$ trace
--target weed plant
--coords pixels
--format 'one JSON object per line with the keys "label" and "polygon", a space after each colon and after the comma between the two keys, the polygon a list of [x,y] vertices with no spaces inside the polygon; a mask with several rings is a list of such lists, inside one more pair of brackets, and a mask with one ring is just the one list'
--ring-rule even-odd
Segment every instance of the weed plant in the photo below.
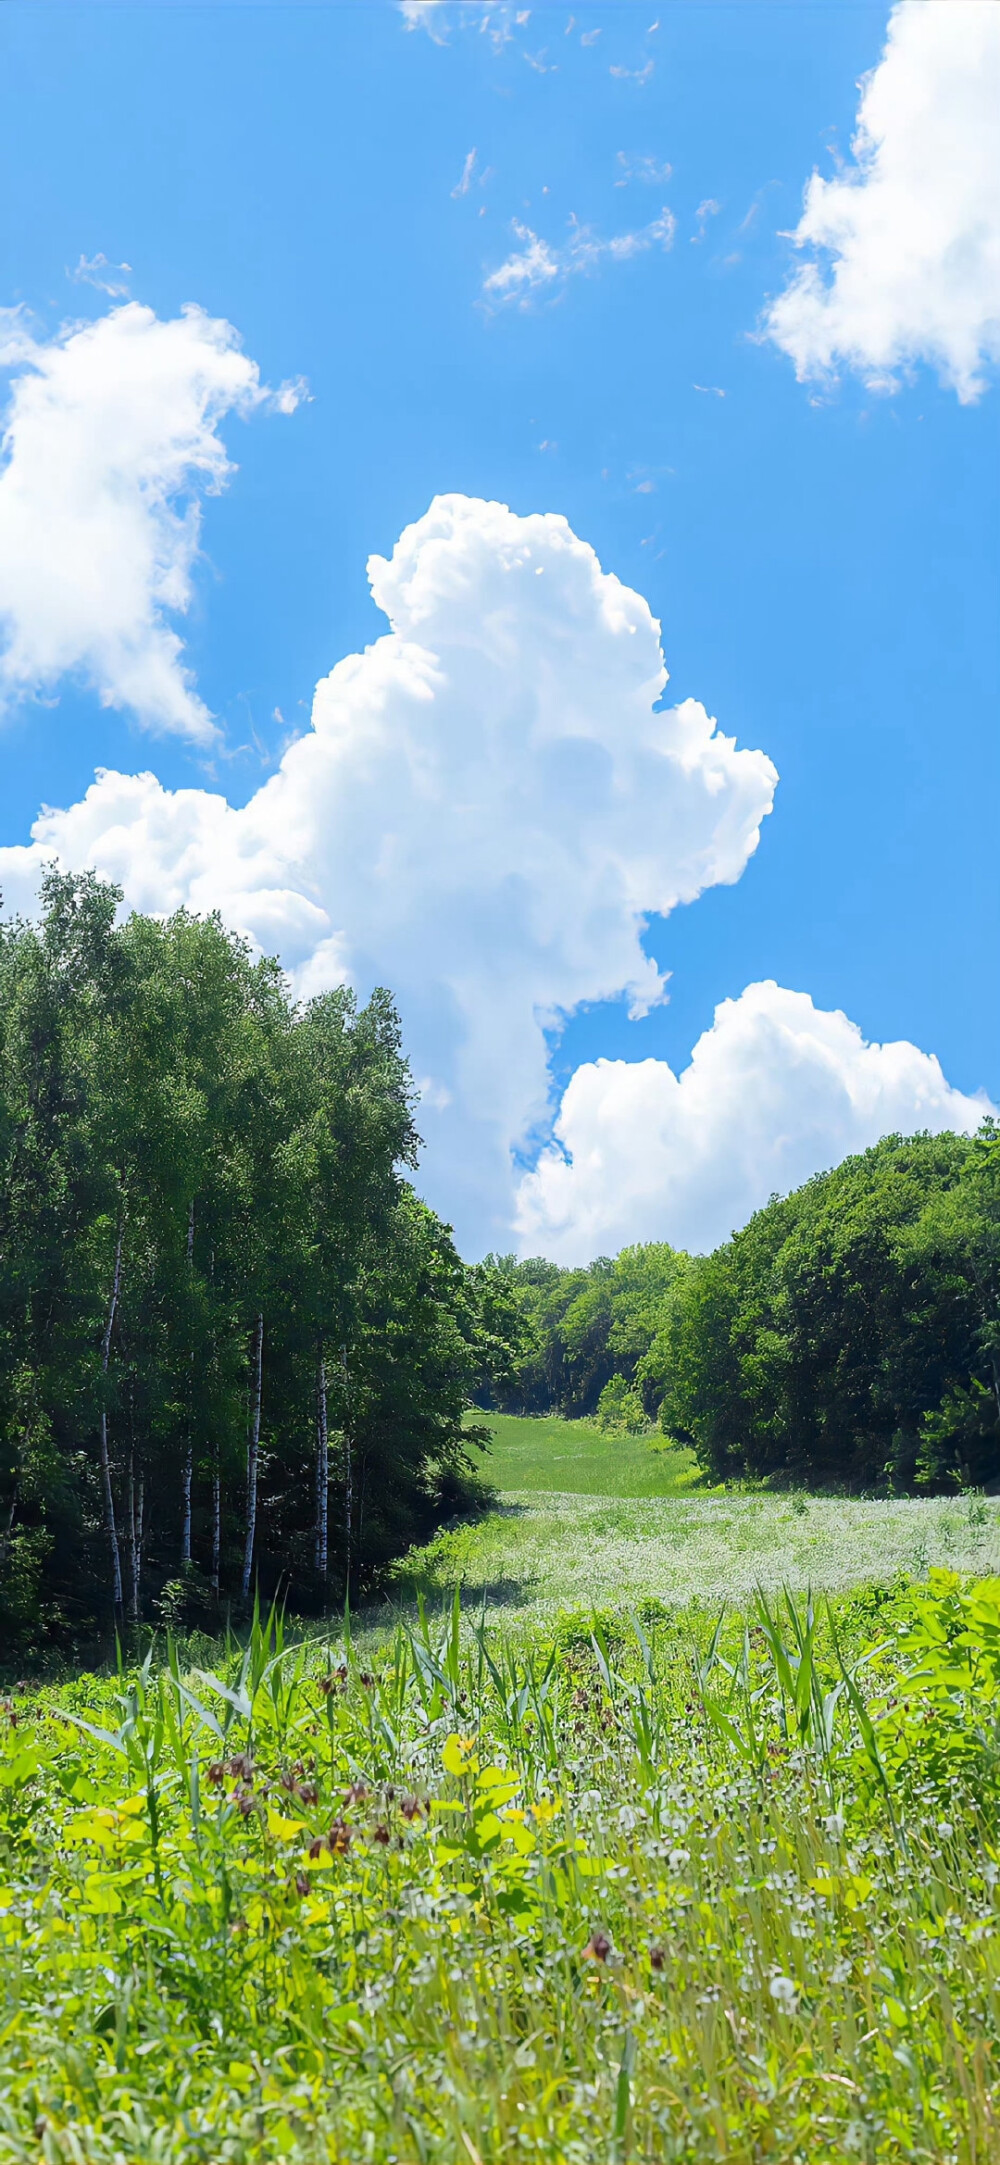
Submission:
{"label": "weed plant", "polygon": [[167,1663],[8,1700],[3,1719],[0,2082],[0,2160],[35,2165],[320,2165],[506,2165],[510,2162],[777,2165],[984,2165],[1000,2153],[997,1689],[1000,1684],[1000,1586],[936,1575],[929,1589],[873,1588],[825,1610],[797,1597],[751,1602],[744,1616],[646,1609],[503,1631],[459,1614],[400,1627],[377,1647],[288,1645],[275,1615],[207,1670]]}

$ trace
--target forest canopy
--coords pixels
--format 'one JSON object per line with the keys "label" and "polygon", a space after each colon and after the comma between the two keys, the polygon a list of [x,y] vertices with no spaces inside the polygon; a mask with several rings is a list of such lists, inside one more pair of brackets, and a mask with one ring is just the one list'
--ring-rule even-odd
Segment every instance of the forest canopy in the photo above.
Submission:
{"label": "forest canopy", "polygon": [[415,1163],[414,1094],[390,995],[377,990],[363,1008],[345,988],[296,1008],[277,964],[259,960],[215,918],[118,919],[121,894],[110,884],[50,872],[39,922],[0,925],[0,1617],[9,1640],[86,1639],[102,1623],[207,1614],[280,1587],[302,1606],[361,1592],[382,1562],[431,1525],[461,1487],[475,1440],[465,1421],[474,1388],[505,1375],[506,1331],[523,1321],[487,1268],[464,1268],[447,1231],[402,1177]]}

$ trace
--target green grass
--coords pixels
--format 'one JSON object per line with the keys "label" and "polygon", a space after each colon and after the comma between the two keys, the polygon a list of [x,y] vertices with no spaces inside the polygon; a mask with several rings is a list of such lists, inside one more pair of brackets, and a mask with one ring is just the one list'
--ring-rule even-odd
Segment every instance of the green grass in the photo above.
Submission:
{"label": "green grass", "polygon": [[588,1420],[570,1421],[557,1416],[521,1417],[490,1414],[481,1416],[492,1432],[492,1446],[482,1462],[484,1474],[500,1491],[557,1491],[574,1494],[636,1498],[684,1494],[702,1485],[693,1452],[669,1445],[658,1433],[639,1437],[609,1435]]}
{"label": "green grass", "polygon": [[[366,1617],[358,1640],[283,1644],[277,1620],[215,1656],[215,1674],[179,1664],[64,1685],[0,1703],[0,2165],[856,2165],[986,2165],[1000,2154],[1000,1586],[1000,1505],[982,1498],[881,1503],[690,1493],[691,1462],[577,1423],[497,1421],[491,1470],[502,1504],[409,1557],[397,1573],[395,1611]],[[918,1581],[939,1561],[986,1580],[973,1600],[955,1578],[929,1596],[933,1617],[915,1654],[901,1636],[923,1613]],[[832,1588],[833,1619],[793,1595],[768,1610],[753,1588]]]}
{"label": "green grass", "polygon": [[[260,1630],[219,1676],[177,1671],[80,1682],[10,1706],[0,1729],[0,2165],[632,2165],[985,2165],[999,2153],[1000,1924],[995,1857],[996,1761],[969,1696],[902,1735],[887,1797],[826,1632],[800,1611],[742,1640],[734,1624],[712,1654],[705,1613],[648,1618],[643,1640],[623,1626],[592,1638],[586,1616],[547,1630],[401,1629],[358,1663],[348,1646],[283,1649]],[[907,1595],[840,1603],[838,1629],[848,1662],[907,1609]],[[851,1678],[897,1703],[901,1653],[890,1649]]]}

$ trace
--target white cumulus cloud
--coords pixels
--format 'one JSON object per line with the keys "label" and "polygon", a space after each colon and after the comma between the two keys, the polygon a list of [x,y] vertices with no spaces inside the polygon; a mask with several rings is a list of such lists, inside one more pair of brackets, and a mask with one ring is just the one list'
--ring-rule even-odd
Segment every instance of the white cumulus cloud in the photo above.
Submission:
{"label": "white cumulus cloud", "polygon": [[212,720],[184,665],[182,641],[168,619],[189,607],[200,526],[199,495],[221,489],[232,470],[217,426],[229,411],[246,415],[268,401],[289,412],[301,394],[297,385],[269,394],[231,327],[193,306],[165,322],[144,306],[131,302],[86,325],[69,327],[49,341],[38,341],[19,310],[0,315],[0,364],[16,370],[5,417],[0,470],[0,700],[47,691],[66,674],[77,674],[97,691],[104,705],[127,709],[146,727],[207,743],[215,734]]}
{"label": "white cumulus cloud", "polygon": [[516,1215],[522,1250],[574,1263],[653,1237],[700,1253],[720,1243],[775,1192],[785,1192],[891,1131],[973,1131],[991,1108],[985,1097],[969,1097],[948,1086],[938,1061],[907,1042],[869,1044],[843,1013],[818,1010],[808,996],[765,981],[722,1003],[679,1077],[664,1060],[601,1060],[578,1067],[564,1093],[555,1128],[556,1141],[521,1181]]}
{"label": "white cumulus cloud", "polygon": [[415,1073],[422,1079],[425,1189],[470,1248],[504,1240],[511,1220],[513,1150],[545,1121],[549,1091],[545,1029],[579,1004],[625,993],[638,1014],[662,997],[662,980],[641,947],[645,919],[741,875],[771,805],[777,776],[763,752],[738,749],[693,699],[665,712],[658,705],[666,679],[658,626],[642,596],[620,583],[557,514],[518,517],[503,505],[447,495],[369,565],[373,593],[393,628],[364,652],[341,661],[317,687],[310,731],[287,749],[277,770],[243,809],[202,788],[167,792],[153,776],[101,772],[80,804],[40,816],[30,845],[0,849],[0,884],[8,907],[30,907],[46,860],[96,869],[122,883],[129,904],[147,910],[220,908],[228,922],[283,958],[303,994],[350,975],[362,989],[382,981],[397,993]]}
{"label": "white cumulus cloud", "polygon": [[830,375],[840,364],[854,369],[873,387],[889,388],[908,364],[930,362],[964,402],[974,400],[984,388],[986,364],[1000,357],[1000,12],[995,0],[902,0],[891,13],[884,55],[863,84],[851,165],[831,178],[811,177],[794,240],[810,255],[766,315],[765,332],[793,359],[800,380]]}

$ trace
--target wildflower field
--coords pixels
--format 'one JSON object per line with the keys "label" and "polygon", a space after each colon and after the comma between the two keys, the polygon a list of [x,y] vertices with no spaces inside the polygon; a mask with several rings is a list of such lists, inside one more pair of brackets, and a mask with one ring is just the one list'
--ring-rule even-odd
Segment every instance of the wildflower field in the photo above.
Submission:
{"label": "wildflower field", "polygon": [[1000,2154],[1000,1954],[997,1693],[1000,1676],[1000,1582],[934,1572],[923,1587],[903,1578],[820,1602],[760,1596],[715,1618],[706,1603],[503,1623],[460,1609],[398,1623],[393,1633],[287,1643],[276,1615],[199,1667],[175,1649],[115,1678],[10,1694],[0,1720],[1,1936],[0,2161],[225,2165],[276,2160],[466,2165],[616,2161],[986,2162]]}
{"label": "wildflower field", "polygon": [[422,1593],[429,1605],[448,1601],[459,1586],[465,1603],[516,1624],[542,1623],[585,1598],[596,1606],[628,1606],[652,1598],[679,1605],[692,1601],[750,1603],[757,1587],[846,1592],[860,1583],[889,1583],[901,1573],[921,1581],[935,1565],[982,1578],[1000,1572],[1000,1500],[979,1495],[881,1500],[738,1491],[644,1496],[565,1492],[556,1485],[561,1468],[552,1465],[549,1489],[505,1490],[490,1511],[440,1534],[401,1561],[395,1573],[397,1591],[410,1600]]}

